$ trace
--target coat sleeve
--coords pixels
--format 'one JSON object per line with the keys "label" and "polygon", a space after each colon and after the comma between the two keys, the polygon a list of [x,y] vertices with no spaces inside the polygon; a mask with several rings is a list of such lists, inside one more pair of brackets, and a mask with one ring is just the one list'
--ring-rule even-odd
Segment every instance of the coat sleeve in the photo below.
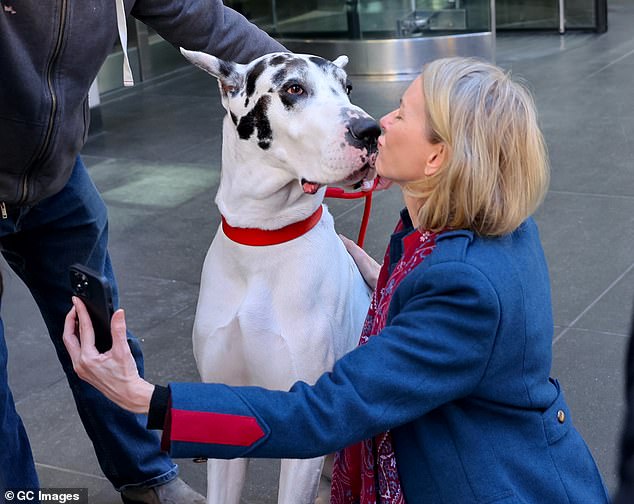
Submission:
{"label": "coat sleeve", "polygon": [[448,402],[468,395],[477,387],[485,372],[495,340],[500,314],[498,297],[492,285],[480,271],[462,263],[442,263],[431,267],[405,292],[396,291],[394,301],[401,307],[383,331],[339,360],[332,371],[323,375],[313,387],[299,381],[287,392],[266,390],[255,387],[231,387],[215,384],[171,384],[171,403],[163,435],[164,446],[173,456],[222,458],[243,457],[308,458],[331,452],[413,420]]}
{"label": "coat sleeve", "polygon": [[204,51],[225,60],[246,63],[267,53],[286,50],[283,46],[231,8],[224,6],[221,0],[137,0],[131,14],[136,18],[154,28],[164,38],[174,45],[191,50]]}

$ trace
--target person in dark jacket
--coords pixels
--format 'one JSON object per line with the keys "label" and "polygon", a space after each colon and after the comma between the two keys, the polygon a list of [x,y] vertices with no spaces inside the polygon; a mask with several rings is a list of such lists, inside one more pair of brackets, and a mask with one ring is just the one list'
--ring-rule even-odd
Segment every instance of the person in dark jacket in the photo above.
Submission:
{"label": "person in dark jacket", "polygon": [[[105,275],[113,285],[116,305],[118,292],[107,249],[107,221],[105,205],[89,177],[79,155],[87,136],[89,117],[88,90],[119,35],[124,35],[126,13],[144,21],[175,46],[204,51],[243,63],[270,52],[286,49],[219,0],[132,0],[48,1],[24,0],[3,2],[0,10],[0,243],[4,257],[30,290],[41,311],[71,387],[79,414],[93,445],[104,474],[121,493],[125,502],[204,502],[203,498],[177,478],[177,467],[160,449],[158,437],[146,430],[141,418],[117,407],[77,377],[60,338],[65,315],[71,307],[68,267],[79,262]],[[0,489],[39,487],[29,441],[7,382],[7,349],[0,323]],[[138,370],[143,370],[143,359],[137,339],[127,333]]]}
{"label": "person in dark jacket", "polygon": [[402,187],[406,207],[392,237],[381,268],[360,250],[349,246],[367,282],[376,287],[359,346],[343,357],[312,386],[299,381],[288,392],[202,383],[171,383],[168,388],[153,385],[139,377],[126,343],[124,313],[118,310],[112,319],[113,349],[100,356],[94,346],[94,334],[84,306],[77,299],[67,317],[63,339],[79,375],[127,410],[149,413],[148,427],[163,427],[163,445],[174,456],[303,458],[338,451],[333,472],[331,503],[518,504],[552,503],[605,504],[609,498],[592,455],[574,426],[559,383],[550,377],[553,327],[548,270],[535,221],[530,217],[545,196],[549,169],[531,95],[498,67],[474,59],[450,58],[430,62],[405,92],[398,109],[382,118],[376,172]]}
{"label": "person in dark jacket", "polygon": [[634,502],[634,309],[632,315],[628,352],[626,363],[626,385],[625,390],[627,406],[620,449],[620,479],[619,488],[613,504],[630,504]]}

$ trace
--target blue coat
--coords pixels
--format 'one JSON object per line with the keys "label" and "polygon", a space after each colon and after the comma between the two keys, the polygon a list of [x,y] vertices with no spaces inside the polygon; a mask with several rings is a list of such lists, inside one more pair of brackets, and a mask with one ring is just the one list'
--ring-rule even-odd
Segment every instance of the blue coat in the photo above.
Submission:
{"label": "blue coat", "polygon": [[[171,403],[163,440],[174,457],[240,457],[305,458],[332,452],[391,428],[401,482],[408,503],[441,504],[597,504],[609,501],[602,479],[587,446],[573,426],[559,383],[549,378],[553,327],[548,270],[535,223],[530,218],[509,236],[488,239],[463,230],[447,232],[438,237],[436,249],[402,281],[393,296],[385,330],[345,356],[312,387],[299,381],[289,392],[269,391],[254,387],[238,388],[213,384],[170,384]],[[392,241],[392,248],[398,257],[398,243]]]}

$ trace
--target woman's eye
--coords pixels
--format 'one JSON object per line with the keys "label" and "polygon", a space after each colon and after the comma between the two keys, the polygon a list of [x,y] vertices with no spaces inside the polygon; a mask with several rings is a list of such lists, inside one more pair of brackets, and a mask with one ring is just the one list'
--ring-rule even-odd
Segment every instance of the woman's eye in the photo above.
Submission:
{"label": "woman's eye", "polygon": [[289,86],[286,91],[288,93],[292,95],[300,95],[304,93],[304,89],[299,85],[295,84],[290,86]]}

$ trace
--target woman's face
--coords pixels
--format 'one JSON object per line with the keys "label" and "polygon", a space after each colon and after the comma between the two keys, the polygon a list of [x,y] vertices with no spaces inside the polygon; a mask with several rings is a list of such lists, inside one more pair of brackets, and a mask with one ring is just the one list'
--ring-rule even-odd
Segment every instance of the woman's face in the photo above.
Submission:
{"label": "woman's face", "polygon": [[422,85],[422,77],[418,76],[411,84],[401,98],[400,107],[381,118],[380,122],[382,133],[378,140],[378,156],[376,162],[376,169],[378,174],[401,185],[422,179],[426,175],[431,175],[435,169],[430,172],[430,164],[434,165],[439,159],[439,153],[443,152],[443,144],[433,144],[428,140],[424,99]]}

